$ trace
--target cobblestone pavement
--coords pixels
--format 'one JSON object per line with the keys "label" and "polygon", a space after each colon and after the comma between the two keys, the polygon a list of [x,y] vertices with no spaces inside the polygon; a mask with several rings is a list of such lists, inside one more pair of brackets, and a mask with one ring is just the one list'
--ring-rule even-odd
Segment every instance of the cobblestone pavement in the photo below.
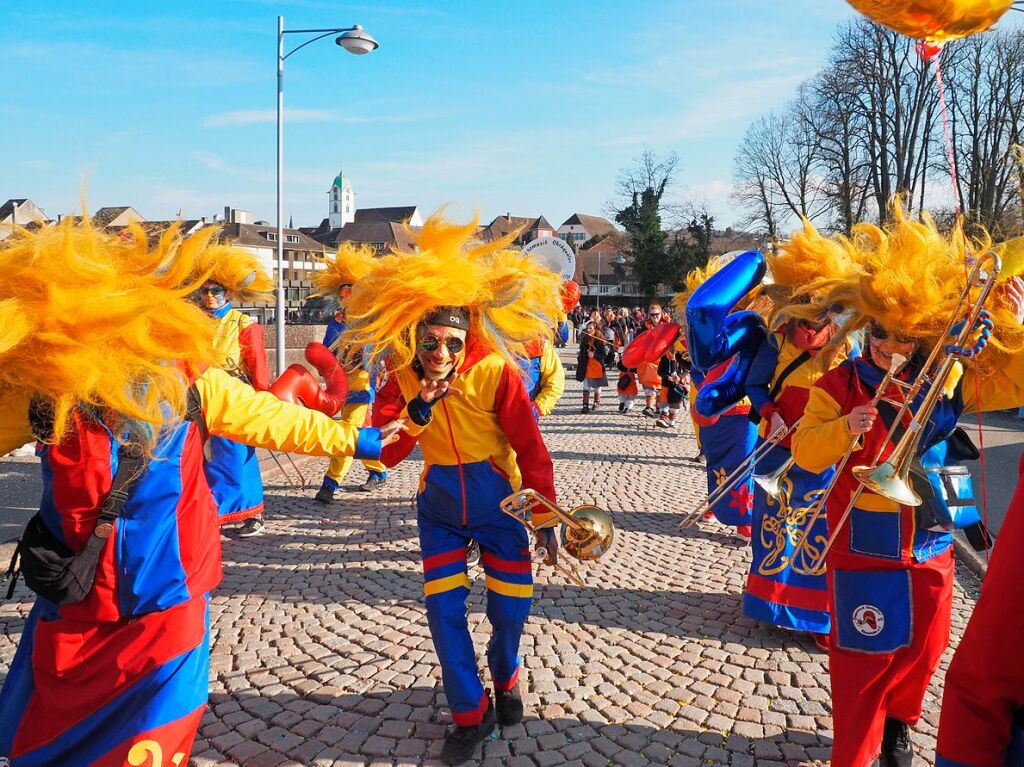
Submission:
{"label": "cobblestone pavement", "polygon": [[[612,511],[617,525],[616,546],[602,561],[586,566],[587,587],[579,589],[547,571],[539,575],[535,605],[523,639],[525,722],[502,730],[483,747],[483,764],[528,767],[562,764],[609,765],[810,765],[827,763],[832,734],[826,657],[806,638],[759,625],[739,613],[748,554],[712,523],[685,534],[676,530],[679,510],[692,508],[703,496],[704,470],[683,458],[696,452],[691,428],[666,432],[638,413],[620,415],[608,394],[597,412],[582,416],[579,384],[572,380],[559,407],[542,425],[556,468],[557,489],[564,504],[595,503]],[[311,490],[295,491],[268,461],[268,533],[255,539],[224,541],[224,581],[212,598],[211,703],[198,737],[192,765],[236,764],[245,767],[418,764],[436,759],[449,719],[425,619],[414,514],[410,503],[422,463],[411,459],[394,471],[385,489],[373,495],[350,492],[329,508],[314,503]],[[23,602],[0,607],[0,672],[6,671],[29,607],[28,592],[20,591]],[[926,713],[914,740],[930,764],[947,655],[925,702]],[[954,608],[954,645],[962,631],[978,587],[972,575],[960,568]],[[480,659],[489,632],[484,614],[482,572],[477,569],[469,614]],[[317,483],[324,460],[301,459],[306,474]],[[366,475],[358,464],[346,482],[353,489]]]}

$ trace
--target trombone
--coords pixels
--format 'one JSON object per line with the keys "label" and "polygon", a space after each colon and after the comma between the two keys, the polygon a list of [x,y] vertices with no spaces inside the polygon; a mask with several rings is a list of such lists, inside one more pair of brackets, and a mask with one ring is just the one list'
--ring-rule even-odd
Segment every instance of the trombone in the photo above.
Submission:
{"label": "trombone", "polygon": [[[502,511],[515,519],[533,533],[552,528],[560,522],[564,525],[561,534],[561,544],[566,553],[580,561],[595,561],[610,550],[614,540],[614,527],[610,512],[590,504],[578,506],[567,512],[545,496],[531,489],[525,489],[507,496],[499,504]],[[554,564],[554,569],[580,587],[585,586],[584,579],[577,569],[560,558]],[[535,506],[541,506],[554,514],[555,520],[540,526],[534,525],[529,512]],[[550,555],[547,547],[538,547],[534,552],[534,559],[544,560]]]}
{"label": "trombone", "polygon": [[683,518],[678,525],[678,530],[683,530],[693,525],[737,486],[741,483],[746,473],[751,470],[775,447],[784,439],[795,431],[799,423],[799,418],[793,425],[779,427],[773,432],[758,446],[727,476],[725,480],[709,493],[706,499]]}
{"label": "trombone", "polygon": [[774,471],[767,474],[754,474],[753,479],[757,485],[761,487],[767,495],[777,500],[781,503],[785,500],[782,490],[781,482],[783,478],[796,462],[792,455],[787,460]]}
{"label": "trombone", "polygon": [[[814,526],[826,507],[827,500],[842,475],[846,465],[853,453],[859,437],[855,437],[839,462],[829,483],[807,512],[807,518],[800,537],[790,557],[791,567],[798,574],[808,576],[821,574],[826,552],[831,548],[835,535],[830,536],[822,552],[812,557],[813,565],[803,568],[798,565],[802,552],[807,546]],[[884,393],[895,379],[896,375],[906,362],[906,358],[898,354],[892,354],[890,363],[890,367],[877,388],[873,397],[868,403],[868,407],[875,407],[882,400]],[[853,503],[859,496],[859,487],[837,529],[841,528],[852,507]],[[883,442],[879,452],[884,449],[884,445],[888,442],[888,436]]]}
{"label": "trombone", "polygon": [[[801,574],[818,574],[862,492],[866,489],[903,505],[918,506],[923,501],[910,485],[909,474],[926,427],[948,379],[960,359],[973,357],[987,341],[992,323],[987,319],[984,306],[1001,270],[1001,260],[994,252],[987,252],[976,261],[950,319],[917,376],[907,389],[907,394],[871,465],[856,467],[851,471],[860,484],[852,495],[843,514],[822,549],[806,572],[796,568],[795,561],[797,552],[804,546],[817,514],[806,524],[803,537],[793,554],[794,570]],[[887,459],[880,464],[882,454],[897,427],[913,406],[913,402],[926,383],[930,385],[923,402],[911,416],[910,424]],[[852,452],[852,444],[819,504],[821,508]],[[980,286],[982,290],[961,322],[959,309],[969,303],[971,290]],[[967,346],[980,322],[982,326],[981,335],[971,347]],[[872,402],[876,402],[885,386],[880,386]],[[953,342],[947,340],[955,332]],[[987,273],[983,268],[987,263],[989,267]]]}

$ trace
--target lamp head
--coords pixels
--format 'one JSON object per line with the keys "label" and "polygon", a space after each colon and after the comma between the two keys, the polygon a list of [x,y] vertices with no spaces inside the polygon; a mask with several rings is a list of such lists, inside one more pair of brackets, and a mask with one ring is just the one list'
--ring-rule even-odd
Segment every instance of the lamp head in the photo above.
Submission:
{"label": "lamp head", "polygon": [[336,44],[345,49],[346,51],[355,55],[363,55],[373,51],[379,47],[379,43],[372,37],[365,33],[361,25],[355,25],[352,29],[343,33],[336,38]]}

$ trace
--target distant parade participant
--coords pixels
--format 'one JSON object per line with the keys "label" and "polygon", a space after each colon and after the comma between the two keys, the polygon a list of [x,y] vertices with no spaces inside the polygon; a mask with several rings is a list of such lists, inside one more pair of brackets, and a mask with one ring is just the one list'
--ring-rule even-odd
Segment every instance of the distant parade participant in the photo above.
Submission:
{"label": "distant parade participant", "polygon": [[[803,574],[790,566],[809,508],[818,502],[834,473],[831,467],[817,475],[790,463],[792,430],[803,414],[813,384],[828,370],[850,357],[851,341],[823,350],[832,340],[836,319],[821,302],[821,291],[813,286],[849,276],[854,266],[842,243],[822,237],[808,222],[766,260],[773,281],[764,289],[773,306],[768,324],[777,328],[761,345],[744,383],[746,393],[760,420],[757,448],[774,435],[786,435],[758,461],[754,474],[768,477],[782,470],[777,480],[779,496],[770,495],[755,481],[752,534],[752,560],[743,599],[743,613],[755,620],[793,630],[810,632],[820,647],[826,648],[830,627],[827,585],[823,568],[819,574]],[[822,514],[811,532],[813,538],[827,537],[826,520]],[[805,313],[814,310],[816,316],[806,319],[787,316],[787,311],[794,304]],[[803,549],[804,561],[809,550]]]}
{"label": "distant parade participant", "polygon": [[[749,400],[743,399],[716,416],[703,418],[692,406],[690,412],[698,433],[699,457],[704,454],[705,459],[709,495],[717,490],[743,462],[753,449],[756,441],[756,429],[749,419],[750,405]],[[713,517],[722,524],[734,528],[734,535],[744,542],[751,541],[752,508],[753,504],[752,476],[749,470],[739,476],[730,491],[716,500],[705,515],[706,519]],[[686,277],[684,291],[675,297],[674,302],[680,316],[685,316],[687,302],[694,291],[724,265],[719,258],[713,258],[706,267],[692,270]],[[694,402],[702,387],[715,381],[725,373],[732,361],[728,360],[704,374],[695,368],[691,370],[691,393]]]}
{"label": "distant parade participant", "polygon": [[[658,406],[661,387],[661,377],[658,371],[659,360],[641,362],[637,368],[638,380],[643,389],[645,404],[643,414],[649,417],[655,418],[659,417]],[[652,329],[663,322],[663,314],[662,305],[653,302],[649,307],[646,317],[637,330],[636,337]]]}
{"label": "distant parade participant", "polygon": [[617,364],[619,374],[616,386],[619,403],[619,412],[626,413],[631,411],[635,400],[639,393],[636,368],[630,368],[626,367],[620,358]]}
{"label": "distant parade participant", "polygon": [[[234,307],[232,301],[249,301],[265,298],[274,285],[254,255],[246,259],[220,260],[210,264],[210,277],[197,290],[197,299],[202,306],[217,322],[214,344],[219,356],[218,366],[257,391],[268,391],[270,384],[263,329],[253,318]],[[214,435],[208,442],[205,472],[218,507],[218,520],[221,525],[242,521],[237,537],[250,537],[264,532],[264,494],[259,462],[254,447]]]}
{"label": "distant parade participant", "polygon": [[[355,285],[348,303],[348,327],[342,341],[350,350],[370,348],[370,363],[386,355],[391,372],[375,403],[374,424],[401,416],[407,420],[408,432],[381,455],[389,467],[404,459],[418,441],[427,465],[416,500],[427,616],[454,725],[446,738],[439,758],[448,765],[469,759],[497,724],[510,725],[521,721],[519,643],[533,594],[531,550],[537,545],[545,547],[552,562],[557,544],[552,528],[544,531],[532,545],[522,524],[499,509],[501,500],[523,486],[554,500],[553,466],[539,431],[519,367],[529,341],[549,335],[559,313],[557,276],[521,257],[508,238],[487,244],[474,242],[475,222],[457,226],[435,215],[412,235],[416,248],[396,251],[377,260],[368,274]],[[481,683],[465,608],[471,584],[467,575],[466,548],[470,540],[479,541],[487,589],[487,614],[493,633],[488,644],[487,661],[495,691],[495,701]],[[547,511],[534,511],[534,524],[545,524],[552,517]]]}
{"label": "distant parade participant", "polygon": [[141,227],[130,225],[125,236],[112,236],[69,217],[58,225],[33,231],[17,230],[0,245],[0,455],[35,438],[42,465],[43,489],[39,512],[24,530],[18,549],[21,576],[37,595],[0,694],[0,761],[14,766],[186,765],[207,702],[209,678],[209,593],[222,579],[217,509],[203,472],[203,443],[210,434],[266,448],[323,455],[351,453],[374,457],[400,426],[360,430],[255,390],[216,366],[224,357],[212,344],[217,324],[186,297],[211,277],[201,263],[247,264],[246,252],[212,242],[212,227],[183,240],[175,226],[151,249]]}
{"label": "distant parade participant", "polygon": [[[962,316],[965,307],[955,305],[966,278],[966,241],[958,229],[949,239],[939,234],[930,218],[912,222],[898,206],[891,212],[895,221],[883,230],[868,224],[857,225],[852,239],[837,238],[861,269],[829,291],[826,302],[844,305],[853,315],[833,344],[853,329],[868,329],[863,356],[848,360],[821,377],[812,387],[805,413],[791,444],[796,464],[817,475],[841,461],[849,448],[852,452],[827,502],[828,529],[837,539],[826,560],[832,622],[829,655],[833,710],[833,767],[867,767],[880,753],[882,767],[909,767],[914,757],[909,732],[921,715],[925,691],[949,639],[954,569],[951,533],[918,526],[913,508],[863,489],[844,527],[838,524],[860,484],[851,471],[857,466],[873,465],[877,454],[887,457],[894,443],[885,441],[896,410],[887,404],[869,405],[887,372],[896,366],[899,381],[913,380],[933,344],[949,344],[949,339],[939,337],[951,316]],[[996,347],[1021,349],[1022,295],[1003,290],[990,302],[996,322],[994,344],[960,377],[956,371],[943,385],[943,394],[921,430],[918,456],[947,439],[964,410],[1006,408],[1024,403],[1024,353],[1003,354]],[[892,385],[882,394],[898,402],[903,398],[903,390]],[[975,253],[985,253],[987,241],[969,247]],[[916,412],[928,386],[924,386],[912,406]],[[819,537],[807,541],[819,552],[824,543]]]}
{"label": "distant parade participant", "polygon": [[[375,255],[372,247],[341,243],[335,256],[326,256],[323,270],[317,271],[314,278],[317,294],[338,305],[325,333],[323,344],[344,358],[346,350],[338,348],[339,341],[345,329],[345,305],[353,287],[371,268]],[[372,370],[361,355],[354,355],[348,373],[348,395],[340,418],[358,428],[369,422],[377,381],[377,370]],[[315,499],[322,503],[331,503],[354,462],[352,456],[332,457]],[[365,460],[361,461],[370,475],[358,489],[367,492],[382,488],[387,480],[387,468],[378,460]]]}
{"label": "distant parade participant", "polygon": [[605,363],[608,347],[603,337],[599,322],[589,321],[579,336],[579,349],[577,359],[576,380],[583,383],[583,403],[581,412],[585,414],[596,410],[600,402],[601,390],[609,385],[605,371]]}
{"label": "distant parade participant", "polygon": [[690,365],[681,349],[674,346],[664,353],[658,365],[658,371],[661,381],[661,409],[655,425],[661,428],[676,428],[678,415],[689,395],[690,383]]}

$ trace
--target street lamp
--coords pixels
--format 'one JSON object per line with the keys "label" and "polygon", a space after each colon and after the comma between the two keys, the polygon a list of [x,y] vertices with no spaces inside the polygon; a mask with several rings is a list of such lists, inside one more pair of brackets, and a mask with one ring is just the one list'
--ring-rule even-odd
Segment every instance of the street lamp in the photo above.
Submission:
{"label": "street lamp", "polygon": [[[276,352],[277,376],[283,372],[285,361],[285,303],[283,257],[283,85],[284,61],[305,46],[331,35],[338,34],[335,43],[353,55],[363,55],[379,48],[379,43],[365,32],[360,25],[345,28],[285,30],[283,16],[278,16],[277,53],[277,226],[276,231],[277,251],[276,335]],[[284,53],[284,38],[285,34],[316,34],[287,53]]]}

